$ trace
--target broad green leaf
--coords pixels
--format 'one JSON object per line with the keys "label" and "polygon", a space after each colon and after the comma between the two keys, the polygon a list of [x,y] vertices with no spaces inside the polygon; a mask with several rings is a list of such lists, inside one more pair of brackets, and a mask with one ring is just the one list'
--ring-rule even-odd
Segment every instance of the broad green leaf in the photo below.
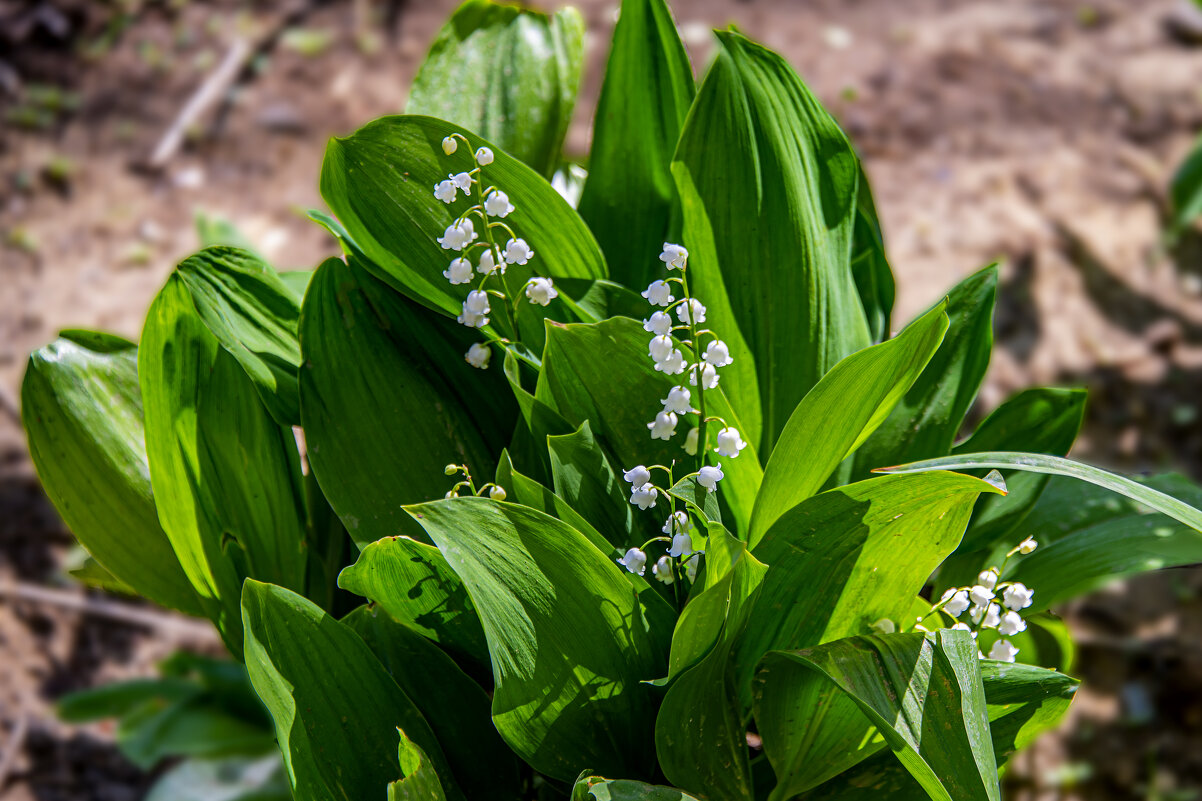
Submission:
{"label": "broad green leaf", "polygon": [[659,785],[652,785],[637,781],[627,780],[610,780],[594,775],[581,775],[573,788],[571,801],[699,801],[696,797],[689,795],[678,789]]}
{"label": "broad green leaf", "polygon": [[407,738],[403,731],[398,730],[400,741],[398,757],[402,778],[388,785],[387,801],[445,801],[446,797],[433,764],[420,747]]}
{"label": "broad green leaf", "polygon": [[669,167],[684,120],[695,95],[695,85],[691,65],[665,0],[626,0],[622,1],[594,120],[588,175],[578,208],[606,254],[614,280],[640,289],[663,274],[663,265],[657,258],[663,242],[668,238],[675,192]]}
{"label": "broad green leaf", "polygon": [[435,645],[408,627],[395,621],[382,611],[362,605],[343,619],[343,623],[359,634],[430,725],[444,752],[453,775],[468,798],[517,799],[519,790],[517,758],[502,741],[493,727],[490,715],[490,699],[484,690]]}
{"label": "broad green leaf", "polygon": [[465,583],[479,613],[489,644],[496,683],[492,711],[497,730],[515,752],[541,773],[569,782],[590,764],[607,773],[643,775],[652,767],[650,733],[654,707],[650,688],[641,682],[664,675],[671,620],[651,616],[609,555],[600,553],[583,535],[558,520],[525,507],[478,498],[459,498],[406,507],[424,528]]}
{"label": "broad green leaf", "polygon": [[857,211],[853,234],[851,269],[873,342],[880,342],[892,336],[890,327],[895,295],[895,282],[887,257],[881,228],[867,176],[861,166],[859,174],[859,189],[857,195]]}
{"label": "broad green leaf", "polygon": [[[683,376],[669,376],[655,370],[645,343],[651,338],[636,321],[621,317],[593,324],[549,325],[542,373],[536,397],[551,405],[574,426],[588,420],[593,432],[624,469],[637,464],[687,464],[694,462],[682,448],[687,429],[693,425],[694,416],[681,415],[675,438],[668,442],[650,439],[647,424],[663,408],[661,401]],[[735,459],[723,458],[710,451],[709,460],[720,461],[726,477],[721,481],[719,494],[731,511],[729,529],[744,533],[762,473],[752,445]],[[737,429],[742,427],[725,397],[721,386],[706,393],[707,414],[721,416]],[[678,474],[686,471],[678,466]]]}
{"label": "broad green leaf", "polygon": [[391,617],[458,656],[466,658],[487,669],[488,649],[479,617],[463,583],[447,563],[438,549],[405,537],[388,537],[366,545],[354,564],[343,569],[338,578],[338,587],[378,603]]}
{"label": "broad green leaf", "polygon": [[956,455],[887,468],[880,468],[876,472],[899,474],[952,469],[1014,469],[1050,475],[1066,476],[1090,483],[1127,497],[1168,516],[1197,532],[1202,532],[1202,511],[1172,496],[1132,480],[1089,465],[1058,457],[1031,453],[986,452]]}
{"label": "broad green leaf", "polygon": [[305,363],[301,371],[302,415],[310,463],[323,491],[355,542],[362,544],[397,534],[421,535],[400,505],[442,497],[455,481],[442,472],[447,464],[465,464],[480,476],[491,475],[515,416],[501,369],[477,370],[466,363],[464,353],[479,336],[410,302],[365,272],[354,258],[350,264],[331,258],[320,267],[306,297],[300,327]]}
{"label": "broad green leaf", "polygon": [[1191,226],[1202,214],[1202,138],[1200,138],[1172,177],[1169,188],[1170,210],[1171,215],[1168,233],[1171,240],[1175,240]]}
{"label": "broad green leaf", "polygon": [[[928,634],[903,634],[847,638],[802,651],[772,651],[762,660],[756,678],[755,713],[764,748],[779,781],[770,798],[782,801],[819,784],[822,768],[832,762],[848,766],[848,754],[863,751],[868,738],[878,733],[900,762],[934,800],[940,801],[997,800],[1001,798],[975,641],[965,632],[943,630]],[[820,726],[804,713],[817,701],[826,710]]]}
{"label": "broad green leaf", "polygon": [[106,571],[155,602],[195,616],[205,612],[190,584],[160,524],[154,501],[146,452],[142,402],[137,373],[137,345],[115,336],[83,331],[64,331],[56,341],[31,354],[21,389],[22,418],[33,463],[44,490],[71,531]]}
{"label": "broad green leaf", "polygon": [[596,530],[609,533],[608,540],[613,547],[623,550],[638,538],[648,519],[645,515],[636,518],[637,507],[630,504],[627,497],[628,486],[616,472],[594,437],[589,423],[586,419],[574,433],[558,436],[547,436],[547,446],[550,454],[555,494],[588,520]]}
{"label": "broad green leaf", "polygon": [[774,523],[789,510],[813,495],[841,462],[878,428],[914,383],[937,350],[949,323],[942,303],[906,327],[899,336],[849,356],[833,368],[797,405],[768,461],[752,517],[749,541],[753,548]]}
{"label": "broad green leaf", "polygon": [[297,334],[300,300],[272,267],[250,252],[230,247],[209,247],[180,262],[176,272],[189,292],[198,314],[210,331],[249,375],[265,406],[280,425],[300,424],[297,373],[301,355]]}
{"label": "broad green leaf", "polygon": [[331,799],[363,799],[381,796],[387,784],[399,777],[395,739],[397,727],[422,748],[434,765],[449,800],[465,798],[452,782],[449,767],[430,725],[356,633],[298,595],[280,587],[247,580],[243,593],[246,666],[255,690],[270,712],[296,801],[327,801]]}
{"label": "broad green leaf", "polygon": [[[857,200],[858,162],[845,136],[781,56],[731,31],[717,33],[722,49],[701,86],[687,118],[674,158],[677,182],[695,190],[709,224],[717,258],[713,264],[702,261],[689,268],[694,295],[716,308],[711,327],[724,339],[737,327],[753,353],[763,414],[763,435],[755,445],[768,454],[799,401],[838,360],[870,344],[869,332],[850,266]],[[728,297],[733,320],[725,317],[723,295]]]}
{"label": "broad green leaf", "polygon": [[[411,299],[454,319],[462,310],[462,304],[472,286],[451,286],[442,273],[457,252],[442,249],[437,240],[469,204],[463,197],[448,206],[434,197],[433,187],[450,173],[471,169],[472,157],[466,144],[450,157],[443,153],[441,140],[462,128],[428,117],[397,116],[378,119],[348,137],[330,140],[319,180],[322,195],[357,246],[369,260],[366,268]],[[495,161],[483,169],[483,188],[494,185],[506,192],[516,209],[502,221],[527,241],[535,253],[528,266],[510,265],[503,279],[514,298],[533,272],[555,279],[598,279],[608,277],[604,259],[591,233],[577,214],[540,175],[495,147]],[[543,314],[520,297],[518,306],[526,320],[535,321]],[[473,149],[491,144],[467,131],[462,131]],[[492,326],[506,319],[497,300]],[[554,301],[547,312],[563,311],[563,299]],[[532,330],[541,337],[541,325]]]}
{"label": "broad green leaf", "polygon": [[918,378],[894,408],[889,416],[856,452],[856,478],[866,477],[872,467],[948,454],[978,390],[988,365],[992,346],[992,320],[997,281],[997,266],[993,265],[967,278],[952,289],[947,298],[948,329],[938,349]]}
{"label": "broad green leaf", "polygon": [[703,487],[697,482],[695,477],[688,477],[680,480],[669,489],[669,494],[683,501],[700,514],[709,522],[721,524],[721,515],[718,497],[720,493],[716,491],[712,492]]}
{"label": "broad green leaf", "polygon": [[516,6],[483,0],[469,0],[459,7],[438,33],[412,85],[405,112],[439,118],[476,133],[549,178],[559,164],[560,150],[570,122],[580,82],[584,57],[584,20],[575,8],[563,8],[552,16]]}
{"label": "broad green leaf", "polygon": [[211,759],[187,759],[164,772],[146,794],[143,801],[291,801],[291,795],[282,762],[278,753],[272,753],[266,756],[254,758],[234,757]]}
{"label": "broad green leaf", "polygon": [[116,730],[115,738],[123,756],[144,770],[149,770],[165,759],[175,757],[214,757],[240,755],[257,755],[269,752],[275,743],[269,721],[263,720],[261,713],[249,719],[230,712],[199,691],[194,691],[191,696],[164,703],[156,698],[125,714]]}
{"label": "broad green leaf", "polygon": [[158,515],[186,574],[233,652],[238,653],[242,641],[239,602],[242,579],[249,576],[272,581],[291,588],[304,589],[307,573],[306,519],[298,451],[292,429],[278,425],[264,406],[250,377],[205,325],[179,272],[171,276],[149,309],[138,354],[138,370],[145,412],[147,450]]}

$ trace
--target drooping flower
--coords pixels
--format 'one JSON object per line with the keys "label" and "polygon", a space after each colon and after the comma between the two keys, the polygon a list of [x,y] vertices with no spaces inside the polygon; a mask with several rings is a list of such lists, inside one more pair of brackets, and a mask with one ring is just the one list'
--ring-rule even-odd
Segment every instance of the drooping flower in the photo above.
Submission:
{"label": "drooping flower", "polygon": [[978,584],[985,587],[990,590],[995,589],[999,576],[997,570],[993,568],[989,568],[978,574]]}
{"label": "drooping flower", "polygon": [[[686,511],[676,511],[667,518],[661,530],[663,534],[670,536],[687,533],[689,529],[689,519]],[[675,556],[679,554],[672,554]]]}
{"label": "drooping flower", "polygon": [[687,432],[683,448],[689,456],[694,456],[697,454],[698,447],[699,427],[694,426]]}
{"label": "drooping flower", "polygon": [[444,494],[444,499],[450,499],[459,497],[457,490],[450,490]]}
{"label": "drooping flower", "polygon": [[1018,547],[1019,553],[1025,555],[1032,553],[1038,546],[1037,541],[1032,537],[1028,537],[1020,543]]}
{"label": "drooping flower", "polygon": [[553,285],[552,279],[543,277],[535,277],[528,282],[525,289],[525,293],[531,303],[546,306],[559,294]]}
{"label": "drooping flower", "polygon": [[696,553],[683,562],[686,576],[690,582],[695,582],[697,575],[700,562],[700,553]]}
{"label": "drooping flower", "polygon": [[448,179],[442,181],[435,185],[434,190],[434,196],[439,200],[447,204],[451,203],[455,200],[457,193],[457,189],[454,183]]}
{"label": "drooping flower", "polygon": [[1009,640],[1003,639],[998,639],[992,646],[988,655],[988,659],[1005,662],[1013,663],[1019,650]]}
{"label": "drooping flower", "polygon": [[652,423],[648,423],[647,426],[650,431],[652,439],[670,440],[674,434],[678,421],[677,415],[666,411],[662,411],[657,414],[655,419]]}
{"label": "drooping flower", "polygon": [[499,265],[496,259],[495,252],[490,246],[481,255],[477,268],[477,272],[483,275],[490,275],[499,268],[504,275],[506,265],[502,261]]}
{"label": "drooping flower", "polygon": [[973,604],[982,607],[995,597],[993,590],[983,585],[975,585],[969,591],[969,597]]}
{"label": "drooping flower", "polygon": [[720,430],[717,435],[717,453],[723,456],[733,458],[737,457],[742,449],[746,447],[747,443],[743,441],[739,432],[735,429],[731,427],[727,427]]}
{"label": "drooping flower", "polygon": [[673,537],[668,554],[674,557],[688,557],[693,553],[692,542],[690,535],[686,533],[679,533]]}
{"label": "drooping flower", "polygon": [[482,166],[486,166],[492,163],[494,159],[494,155],[490,148],[484,147],[480,147],[475,154],[477,163]]}
{"label": "drooping flower", "polygon": [[671,286],[665,280],[655,280],[640,294],[645,298],[653,305],[658,306],[665,307],[669,305],[674,301],[674,297],[671,292]]}
{"label": "drooping flower", "polygon": [[648,348],[649,355],[655,363],[667,360],[671,355],[675,348],[673,340],[668,336],[664,335],[652,338],[649,343]]}
{"label": "drooping flower", "polygon": [[442,148],[445,155],[451,155],[456,152],[458,145],[457,140],[452,136],[447,136],[442,141]]}
{"label": "drooping flower", "polygon": [[651,479],[651,472],[643,465],[638,465],[628,470],[624,471],[623,475],[624,479],[632,485],[632,489],[641,487],[649,483]]}
{"label": "drooping flower", "polygon": [[674,269],[681,270],[685,269],[689,252],[683,246],[665,242],[659,259],[666,264],[669,270]]}
{"label": "drooping flower", "polygon": [[489,299],[487,293],[481,290],[472,290],[463,303],[462,313],[458,318],[458,322],[469,327],[481,328],[489,322],[487,315],[490,311]]}
{"label": "drooping flower", "polygon": [[632,488],[630,502],[634,505],[636,505],[642,510],[655,507],[658,494],[657,488],[649,484],[645,484],[641,486]]}
{"label": "drooping flower", "polygon": [[663,372],[667,375],[678,375],[685,371],[687,364],[682,353],[679,349],[674,349],[667,358],[654,364],[655,370]]}
{"label": "drooping flower", "polygon": [[503,218],[515,210],[506,193],[499,190],[492,190],[484,201],[484,208],[489,217],[494,217]]}
{"label": "drooping flower", "polygon": [[525,240],[521,238],[509,239],[505,247],[504,254],[505,261],[510,264],[518,264],[522,265],[526,264],[528,260],[534,256],[534,251],[527,244]]}
{"label": "drooping flower", "polygon": [[623,557],[616,559],[617,563],[625,567],[629,572],[637,574],[641,576],[645,574],[645,567],[647,559],[647,554],[638,548],[630,548]]}
{"label": "drooping flower", "polygon": [[479,369],[487,369],[491,358],[491,349],[481,343],[473,343],[465,355],[465,360],[472,366]]}
{"label": "drooping flower", "polygon": [[962,589],[957,590],[953,588],[946,591],[943,597],[945,601],[943,609],[954,617],[959,617],[962,613],[968,609],[971,603],[967,591]]}
{"label": "drooping flower", "polygon": [[456,285],[468,283],[472,280],[472,266],[469,260],[465,258],[460,257],[451,261],[447,270],[443,271],[443,275],[452,285]]}
{"label": "drooping flower", "polygon": [[720,340],[714,340],[708,344],[702,357],[705,362],[715,368],[720,368],[730,365],[733,361],[726,343]]}
{"label": "drooping flower", "polygon": [[1000,634],[1007,637],[1012,636],[1026,630],[1027,625],[1017,611],[1007,611],[1002,617],[997,627]]}
{"label": "drooping flower", "polygon": [[460,251],[478,237],[474,230],[473,222],[469,219],[465,218],[457,224],[453,224],[446,229],[443,237],[438,239],[439,244],[445,249]]}
{"label": "drooping flower", "polygon": [[717,488],[717,483],[724,478],[720,463],[713,466],[707,465],[700,468],[697,478],[697,482],[709,492],[714,492]]}
{"label": "drooping flower", "polygon": [[502,486],[494,485],[490,490],[489,494],[491,499],[497,501],[504,501],[508,495]]}
{"label": "drooping flower", "polygon": [[670,585],[674,582],[675,578],[672,565],[672,560],[667,556],[662,556],[653,566],[652,571],[655,578],[666,585]]}
{"label": "drooping flower", "polygon": [[1005,587],[1003,591],[1003,603],[1008,609],[1016,611],[1029,607],[1032,603],[1034,591],[1026,587],[1024,584],[1016,582]]}
{"label": "drooping flower", "polygon": [[643,320],[643,327],[645,331],[661,336],[670,334],[672,326],[671,317],[666,313],[662,311],[656,311],[651,315],[649,319]]}
{"label": "drooping flower", "polygon": [[667,397],[661,401],[665,410],[679,414],[686,414],[693,411],[691,403],[691,392],[687,387],[681,386],[675,386],[669,392]]}
{"label": "drooping flower", "polygon": [[[706,308],[701,302],[694,298],[690,298],[678,306],[676,310],[677,316],[681,323],[686,324],[694,323],[698,324],[706,322]],[[693,320],[689,320],[690,310]]]}
{"label": "drooping flower", "polygon": [[[712,365],[706,364],[701,367],[701,372],[702,386],[706,389],[713,389],[717,387],[719,382],[719,376],[716,369]],[[691,385],[697,386],[697,369],[692,369],[689,373],[689,380]]]}
{"label": "drooping flower", "polygon": [[462,172],[447,176],[454,183],[457,188],[466,194],[470,192],[473,180],[471,176],[468,172]]}
{"label": "drooping flower", "polygon": [[995,603],[990,603],[982,609],[975,606],[971,614],[974,621],[980,621],[980,625],[984,628],[996,628],[999,624],[1001,620],[1001,607]]}

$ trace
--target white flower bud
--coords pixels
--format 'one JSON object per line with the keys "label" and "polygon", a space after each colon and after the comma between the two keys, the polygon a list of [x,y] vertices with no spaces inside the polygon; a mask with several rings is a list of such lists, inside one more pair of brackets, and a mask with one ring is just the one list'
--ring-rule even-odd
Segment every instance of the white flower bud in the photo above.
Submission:
{"label": "white flower bud", "polygon": [[451,155],[456,152],[458,145],[456,138],[452,136],[447,136],[442,141],[442,148],[445,155]]}
{"label": "white flower bud", "polygon": [[653,337],[650,341],[648,348],[649,355],[655,363],[661,362],[667,360],[671,355],[675,348],[673,340],[668,336],[664,335]]}
{"label": "white flower bud", "polygon": [[479,263],[477,267],[477,272],[483,275],[490,275],[500,267],[503,274],[505,271],[505,265],[497,262],[494,250],[490,247],[483,251],[480,257]]}
{"label": "white flower bud", "polygon": [[999,633],[1008,637],[1026,631],[1027,625],[1017,611],[1007,611],[1002,617],[997,626]]}
{"label": "white flower bud", "polygon": [[690,582],[695,582],[697,575],[700,562],[700,551],[689,557],[684,563],[685,572],[686,576]]}
{"label": "white flower bud", "polygon": [[709,343],[706,348],[702,359],[709,365],[715,368],[725,367],[733,363],[728,346],[722,340],[714,340]]}
{"label": "white flower bud", "polygon": [[678,421],[677,415],[671,412],[661,411],[656,416],[655,420],[651,423],[647,424],[652,439],[670,440],[674,434]]}
{"label": "white flower bud", "polygon": [[997,570],[993,568],[989,568],[978,575],[978,584],[985,587],[990,590],[995,589],[999,576]]}
{"label": "white flower bud", "polygon": [[504,488],[498,485],[495,485],[490,488],[489,496],[492,500],[499,501],[505,501],[507,494]]}
{"label": "white flower bud", "polygon": [[653,566],[652,571],[655,578],[666,585],[672,584],[676,578],[673,573],[672,562],[668,556],[662,556]]}
{"label": "white flower bud", "polygon": [[494,159],[494,155],[490,148],[484,147],[480,147],[475,154],[477,163],[482,166],[486,166],[492,163]]}
{"label": "white flower bud", "polygon": [[506,193],[499,190],[495,190],[490,192],[484,203],[485,212],[491,217],[503,218],[507,216],[515,210]]}
{"label": "white flower bud", "polygon": [[999,639],[993,645],[988,655],[988,659],[1005,662],[1013,663],[1019,650],[1011,643],[1005,639]]}
{"label": "white flower bud", "polygon": [[1028,537],[1020,543],[1018,547],[1019,554],[1026,555],[1032,553],[1038,546],[1037,542],[1033,537]]}
{"label": "white flower bud", "polygon": [[884,617],[869,625],[873,632],[879,635],[886,635],[896,633],[897,629],[896,624],[890,619]]}
{"label": "white flower bud", "polygon": [[626,552],[624,556],[616,560],[618,564],[623,565],[630,573],[636,573],[641,576],[645,574],[645,567],[647,559],[646,553],[637,548],[631,548]]}
{"label": "white flower bud", "polygon": [[716,450],[718,454],[727,457],[734,458],[738,456],[741,450],[747,446],[747,443],[743,441],[739,432],[735,428],[728,427],[720,430],[717,435],[717,446]]}
{"label": "white flower bud", "polygon": [[698,446],[699,428],[694,426],[687,432],[685,441],[682,447],[688,455],[693,456],[697,455]]}
{"label": "white flower bud", "polygon": [[491,350],[485,345],[481,343],[473,343],[465,355],[465,360],[472,366],[478,369],[487,369],[491,358]]}
{"label": "white flower bud", "polygon": [[457,224],[453,224],[446,229],[443,236],[436,241],[445,249],[460,251],[478,237],[474,230],[474,226],[470,219],[465,218]]}

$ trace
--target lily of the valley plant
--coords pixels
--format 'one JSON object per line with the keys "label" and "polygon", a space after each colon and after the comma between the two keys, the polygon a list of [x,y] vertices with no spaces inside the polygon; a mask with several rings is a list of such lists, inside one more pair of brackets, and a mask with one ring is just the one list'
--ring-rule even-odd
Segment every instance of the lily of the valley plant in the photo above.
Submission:
{"label": "lily of the valley plant", "polygon": [[150,307],[139,343],[74,329],[32,356],[21,397],[31,452],[46,490],[91,557],[80,578],[213,621],[233,659],[225,673],[208,663],[170,662],[161,680],[96,690],[63,703],[66,717],[121,716],[120,743],[144,765],[182,755],[155,792],[234,774],[241,783],[222,798],[389,799],[903,799],[998,799],[1004,763],[1063,716],[1074,691],[1071,638],[1048,608],[1127,574],[1201,560],[1199,490],[1177,475],[1131,480],[1067,459],[1086,401],[1079,389],[1028,389],[991,410],[972,408],[989,360],[996,268],[973,273],[894,334],[892,275],[867,181],[847,137],[781,57],[733,31],[718,31],[718,55],[698,83],[664,0],[624,0],[616,27],[587,160],[570,165],[561,151],[583,64],[583,22],[572,9],[552,15],[469,0],[440,33],[413,86],[406,115],[383,118],[329,144],[319,182],[328,210],[311,212],[343,251],[309,271],[278,272],[249,250],[212,245],[180,263]]}

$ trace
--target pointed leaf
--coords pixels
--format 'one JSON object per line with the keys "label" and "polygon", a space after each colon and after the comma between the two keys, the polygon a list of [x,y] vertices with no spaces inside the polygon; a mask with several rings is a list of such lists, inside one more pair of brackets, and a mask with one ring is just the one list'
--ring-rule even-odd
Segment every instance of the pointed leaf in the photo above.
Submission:
{"label": "pointed leaf", "polygon": [[616,472],[594,437],[587,420],[572,434],[547,437],[547,446],[550,453],[555,494],[586,518],[597,531],[608,532],[610,545],[623,551],[634,540],[648,518],[635,516],[635,508],[627,499],[628,486]]}
{"label": "pointed leaf", "polygon": [[388,785],[387,801],[445,801],[446,797],[433,764],[422,749],[410,740],[403,731],[399,730],[400,742],[398,757],[402,778]]}

